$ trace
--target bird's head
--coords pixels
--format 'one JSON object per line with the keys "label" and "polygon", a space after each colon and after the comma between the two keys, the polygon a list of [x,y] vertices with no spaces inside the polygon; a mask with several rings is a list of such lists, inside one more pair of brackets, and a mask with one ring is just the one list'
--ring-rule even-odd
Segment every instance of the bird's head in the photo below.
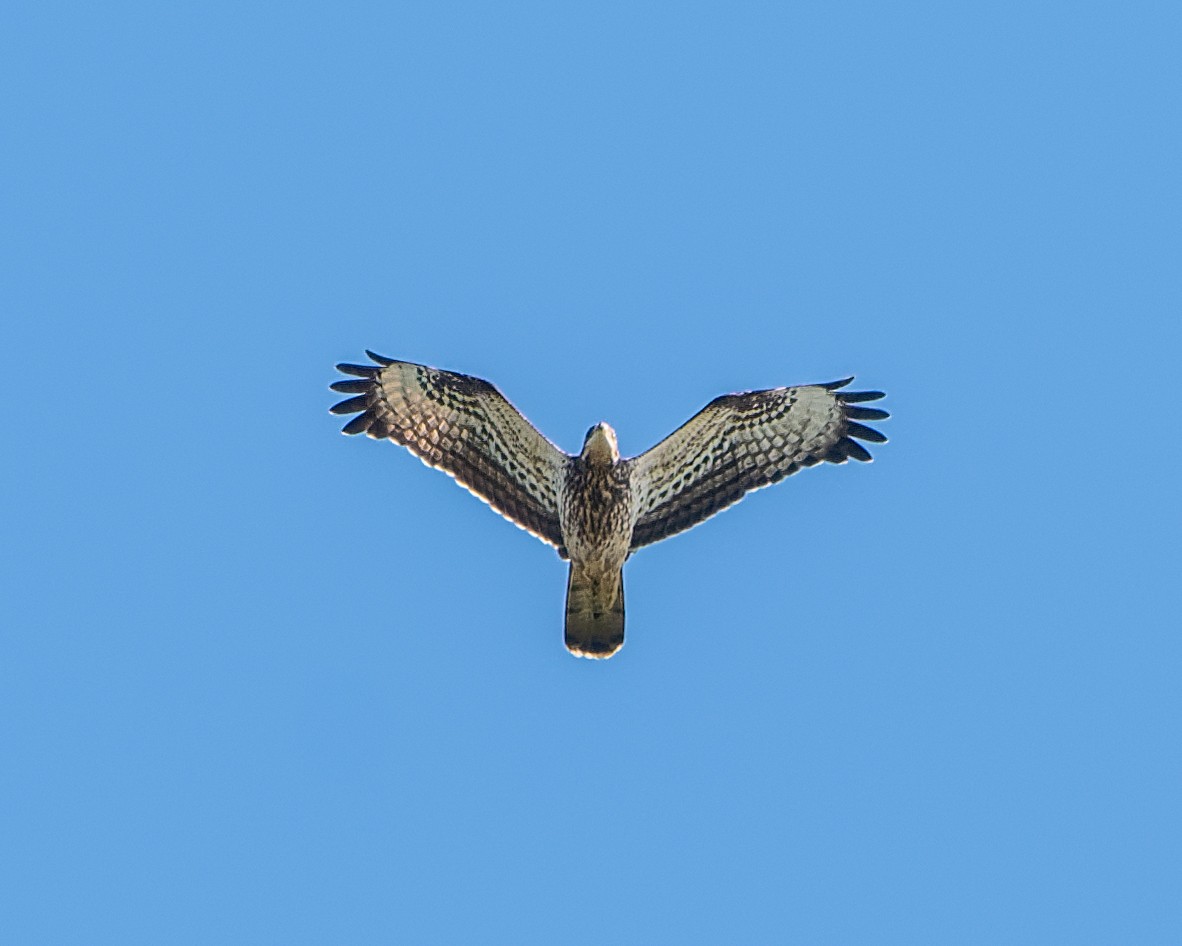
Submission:
{"label": "bird's head", "polygon": [[616,463],[620,457],[617,440],[615,432],[608,424],[601,422],[590,428],[586,435],[581,455],[582,459],[594,465],[610,465]]}

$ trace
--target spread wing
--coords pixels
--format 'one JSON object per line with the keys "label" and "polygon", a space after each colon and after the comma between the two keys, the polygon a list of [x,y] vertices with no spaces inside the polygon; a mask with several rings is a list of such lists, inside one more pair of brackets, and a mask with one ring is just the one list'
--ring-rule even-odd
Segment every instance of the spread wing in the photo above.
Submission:
{"label": "spread wing", "polygon": [[686,530],[738,501],[747,492],[775,483],[799,469],[824,461],[842,463],[850,458],[868,462],[872,457],[856,440],[885,442],[887,437],[857,421],[886,419],[887,411],[855,406],[860,402],[882,398],[882,392],[839,392],[852,378],[827,384],[783,388],[720,396],[662,442],[632,460],[638,512],[631,548],[635,549]]}
{"label": "spread wing", "polygon": [[367,352],[376,365],[338,364],[337,369],[362,380],[340,380],[330,386],[336,391],[356,395],[331,407],[333,414],[358,414],[343,427],[343,432],[391,440],[408,448],[429,466],[442,470],[505,517],[549,544],[561,546],[558,492],[567,457],[527,421],[492,384],[482,379],[391,359]]}

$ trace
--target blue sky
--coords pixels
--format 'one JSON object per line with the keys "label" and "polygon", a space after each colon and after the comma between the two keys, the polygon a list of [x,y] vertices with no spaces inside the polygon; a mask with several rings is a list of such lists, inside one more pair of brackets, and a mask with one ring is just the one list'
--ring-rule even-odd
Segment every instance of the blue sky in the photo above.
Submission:
{"label": "blue sky", "polygon": [[[1180,926],[1179,449],[1171,415],[1180,355],[1182,98],[1179,9],[1162,3],[271,4],[31,3],[3,13],[2,280],[6,460],[0,670],[0,926],[5,943],[1176,943]],[[686,534],[637,554],[627,567],[628,645],[606,664],[572,659],[560,645],[565,570],[555,554],[398,448],[337,434],[331,367],[368,349],[490,378],[557,444],[574,451],[592,422],[608,420],[629,455],[648,448],[718,393],[856,375],[894,413],[873,464],[810,469]]]}

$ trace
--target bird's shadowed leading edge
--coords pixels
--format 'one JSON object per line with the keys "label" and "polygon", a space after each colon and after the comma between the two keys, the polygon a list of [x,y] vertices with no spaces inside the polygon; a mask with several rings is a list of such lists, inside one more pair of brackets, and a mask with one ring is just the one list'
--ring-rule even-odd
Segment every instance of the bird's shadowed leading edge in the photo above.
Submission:
{"label": "bird's shadowed leading edge", "polygon": [[555,547],[569,563],[564,641],[572,654],[608,658],[622,647],[624,638],[623,564],[634,550],[686,530],[738,501],[744,495],[819,462],[869,461],[872,457],[860,441],[883,443],[888,438],[860,421],[887,419],[887,411],[859,405],[884,397],[881,391],[842,391],[853,379],[719,396],[652,449],[634,458],[620,458],[613,429],[602,422],[589,430],[579,455],[565,454],[531,425],[493,385],[483,379],[387,358],[368,352],[372,365],[338,364],[337,369],[351,378],[331,384],[333,390],[353,396],[331,407],[334,414],[355,414],[342,431],[400,443],[430,466],[441,469],[512,522]]}

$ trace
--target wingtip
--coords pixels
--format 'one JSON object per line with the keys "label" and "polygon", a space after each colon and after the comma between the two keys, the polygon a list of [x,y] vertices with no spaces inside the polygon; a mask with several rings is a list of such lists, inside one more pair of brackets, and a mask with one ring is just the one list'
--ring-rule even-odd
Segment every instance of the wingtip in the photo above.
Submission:
{"label": "wingtip", "polygon": [[366,410],[368,406],[368,395],[362,394],[337,403],[330,407],[330,412],[334,414],[349,414],[358,413]]}
{"label": "wingtip", "polygon": [[885,392],[879,391],[856,391],[852,392],[842,392],[837,395],[838,400],[846,404],[856,403],[877,400],[885,397]]}
{"label": "wingtip", "polygon": [[371,379],[376,378],[380,372],[380,368],[372,365],[359,365],[348,363],[340,363],[336,364],[336,370],[344,374]]}
{"label": "wingtip", "polygon": [[857,420],[882,420],[889,419],[890,415],[888,411],[876,408],[867,408],[850,405],[846,405],[844,409],[844,414],[847,418]]}
{"label": "wingtip", "polygon": [[843,452],[847,458],[856,460],[860,462],[872,462],[873,456],[861,444],[854,440],[847,437],[841,441]]}
{"label": "wingtip", "polygon": [[884,443],[888,442],[888,438],[879,431],[854,421],[847,421],[846,426],[846,432],[848,436],[867,441],[877,443]]}
{"label": "wingtip", "polygon": [[372,382],[368,380],[338,380],[329,385],[330,389],[338,393],[355,394],[360,394],[368,392],[370,390]]}
{"label": "wingtip", "polygon": [[352,419],[342,427],[342,433],[348,435],[355,435],[368,432],[369,429],[374,420],[373,415],[366,410]]}
{"label": "wingtip", "polygon": [[375,362],[384,367],[395,363],[395,359],[390,358],[376,353],[373,351],[366,349],[365,352],[368,357]]}

